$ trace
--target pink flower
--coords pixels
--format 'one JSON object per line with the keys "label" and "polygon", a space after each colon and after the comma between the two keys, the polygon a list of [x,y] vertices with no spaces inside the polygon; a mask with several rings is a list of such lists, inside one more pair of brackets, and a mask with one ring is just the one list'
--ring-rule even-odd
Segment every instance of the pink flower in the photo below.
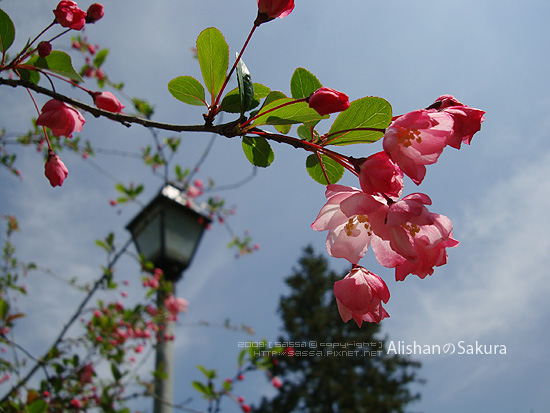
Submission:
{"label": "pink flower", "polygon": [[252,409],[251,408],[249,405],[243,403],[242,405],[241,403],[241,408],[244,413],[248,413],[251,412]]}
{"label": "pink flower", "polygon": [[93,3],[95,4],[90,5],[87,11],[86,17],[85,21],[87,22],[85,23],[94,23],[100,19],[104,16],[104,9],[103,5],[98,3]]}
{"label": "pink flower", "polygon": [[422,278],[434,273],[433,267],[444,265],[447,261],[446,247],[456,247],[459,242],[452,237],[452,223],[447,217],[429,212],[425,205],[431,205],[431,199],[426,194],[411,194],[390,206],[387,216],[387,223],[390,233],[390,244],[391,248],[407,259],[396,266],[396,280],[401,281],[410,273],[415,274]]}
{"label": "pink flower", "polygon": [[452,237],[452,222],[445,216],[432,213],[433,224],[419,227],[419,232],[413,236],[413,245],[415,252],[415,259],[406,261],[396,266],[395,276],[397,281],[403,281],[408,274],[414,274],[424,279],[428,275],[432,275],[436,266],[441,266],[447,263],[447,255],[446,248],[455,247],[460,243]]}
{"label": "pink flower", "polygon": [[317,111],[322,116],[332,113],[343,111],[350,107],[349,99],[347,95],[341,92],[325,87],[321,87],[309,96],[306,101],[309,105],[309,107]]}
{"label": "pink flower", "polygon": [[404,173],[412,179],[417,185],[421,183],[426,173],[425,165],[435,163],[446,145],[453,126],[453,121],[449,116],[443,113],[426,110],[416,110],[396,118],[387,129],[383,139],[383,147],[385,151]]}
{"label": "pink flower", "polygon": [[281,388],[283,384],[281,380],[276,376],[272,378],[271,382],[274,387],[279,389],[280,388]]}
{"label": "pink flower", "polygon": [[171,295],[165,299],[164,303],[166,310],[173,314],[173,315],[177,315],[179,313],[187,311],[187,310],[189,303],[184,299],[180,297],[177,298],[172,295]]}
{"label": "pink flower", "polygon": [[92,95],[95,105],[100,109],[116,113],[119,113],[125,106],[121,104],[121,102],[110,92],[93,92]]}
{"label": "pink flower", "polygon": [[52,46],[50,42],[45,41],[41,41],[37,46],[37,51],[40,57],[44,58],[50,55],[50,54],[52,50]]}
{"label": "pink flower", "polygon": [[94,373],[94,369],[92,364],[90,363],[85,365],[81,368],[81,369],[78,374],[79,378],[79,381],[81,385],[89,383],[92,383],[92,378]]}
{"label": "pink flower", "polygon": [[86,16],[86,12],[77,7],[77,3],[73,1],[69,0],[61,0],[57,7],[53,12],[56,18],[56,22],[60,24],[63,27],[67,27],[76,30],[80,30],[84,27],[85,23]]}
{"label": "pink flower", "polygon": [[50,128],[54,136],[65,136],[71,138],[74,131],[81,132],[85,121],[81,114],[74,108],[62,102],[52,99],[43,106],[40,114],[36,122],[37,125],[44,126]]}
{"label": "pink flower", "polygon": [[382,302],[387,303],[390,297],[390,293],[384,281],[378,276],[361,267],[354,267],[342,280],[338,281],[334,284],[334,292],[337,302],[338,310],[343,321],[347,323],[352,317],[360,328],[363,321],[378,323],[389,315],[382,306]]}
{"label": "pink flower", "polygon": [[254,24],[258,26],[263,23],[270,21],[276,18],[284,18],[292,12],[294,8],[294,0],[257,0],[258,8],[258,14]]}
{"label": "pink flower", "polygon": [[451,117],[453,121],[453,125],[451,133],[447,140],[448,145],[460,150],[461,143],[470,144],[473,135],[481,129],[481,124],[484,120],[484,111],[466,106],[450,95],[442,95],[427,109],[445,113]]}
{"label": "pink flower", "polygon": [[52,187],[61,186],[68,175],[68,170],[64,164],[58,156],[52,151],[50,151],[47,160],[45,164],[45,175],[49,180]]}
{"label": "pink flower", "polygon": [[361,188],[366,194],[383,194],[389,197],[399,198],[403,189],[403,173],[399,168],[389,157],[385,152],[379,152],[368,157],[359,166],[360,170],[359,177]]}
{"label": "pink flower", "polygon": [[194,185],[190,185],[187,187],[187,191],[186,193],[189,197],[194,198],[198,197],[199,196],[203,193],[201,188],[198,187]]}
{"label": "pink flower", "polygon": [[75,399],[70,400],[69,404],[71,408],[79,409],[81,408],[81,404],[80,400],[79,400],[75,398]]}
{"label": "pink flower", "polygon": [[311,228],[317,231],[329,231],[326,242],[327,252],[332,256],[338,258],[344,258],[356,265],[371,245],[378,261],[384,266],[393,267],[404,260],[390,248],[388,231],[385,225],[385,221],[388,207],[384,198],[367,194],[356,188],[339,185],[328,185],[326,192],[327,202],[322,208]]}

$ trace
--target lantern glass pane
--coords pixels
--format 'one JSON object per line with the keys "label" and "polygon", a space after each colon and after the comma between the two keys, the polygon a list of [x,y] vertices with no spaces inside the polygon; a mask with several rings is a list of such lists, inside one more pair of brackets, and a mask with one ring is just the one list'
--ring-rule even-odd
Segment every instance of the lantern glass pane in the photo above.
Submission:
{"label": "lantern glass pane", "polygon": [[165,254],[170,259],[180,261],[186,266],[189,264],[203,231],[203,226],[199,221],[199,216],[194,212],[174,206],[165,209]]}

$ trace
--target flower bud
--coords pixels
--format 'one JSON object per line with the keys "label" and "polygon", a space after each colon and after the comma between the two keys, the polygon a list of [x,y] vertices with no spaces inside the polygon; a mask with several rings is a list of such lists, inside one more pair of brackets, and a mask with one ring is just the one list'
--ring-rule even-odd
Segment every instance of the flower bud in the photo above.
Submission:
{"label": "flower bud", "polygon": [[51,43],[50,43],[46,41],[43,41],[38,44],[37,49],[39,56],[43,58],[47,57],[51,53],[52,49]]}
{"label": "flower bud", "polygon": [[64,164],[58,156],[50,150],[45,166],[45,175],[48,179],[52,187],[61,186],[68,175],[68,170]]}
{"label": "flower bud", "polygon": [[293,11],[294,7],[294,0],[258,0],[258,14],[254,24],[258,26],[263,23],[270,21],[276,18],[281,18],[285,17]]}
{"label": "flower bud", "polygon": [[321,87],[309,96],[306,101],[309,103],[310,108],[314,109],[322,116],[328,114],[342,111],[350,107],[349,99],[347,95],[330,88]]}
{"label": "flower bud", "polygon": [[98,3],[94,3],[88,8],[86,16],[86,23],[94,23],[99,20],[104,16],[104,9],[103,5]]}
{"label": "flower bud", "polygon": [[121,104],[119,100],[110,92],[93,92],[92,95],[95,104],[98,108],[115,113],[119,113],[125,106]]}

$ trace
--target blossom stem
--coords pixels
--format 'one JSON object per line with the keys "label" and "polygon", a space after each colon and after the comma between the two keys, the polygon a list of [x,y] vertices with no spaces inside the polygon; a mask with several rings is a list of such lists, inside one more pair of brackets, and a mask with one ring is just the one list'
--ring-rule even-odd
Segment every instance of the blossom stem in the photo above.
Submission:
{"label": "blossom stem", "polygon": [[[34,52],[34,49],[33,49],[29,51],[29,50],[34,42],[48,30],[56,24],[55,20],[39,33],[32,41],[28,43],[25,47],[11,62],[6,68],[11,68],[16,67],[19,62],[27,57],[33,52]],[[64,34],[65,32],[61,33]]]}
{"label": "blossom stem", "polygon": [[[42,129],[44,133],[48,148],[49,153],[53,151],[45,126],[42,126]],[[40,111],[36,102],[33,95],[32,95],[31,91],[27,88],[27,92],[28,92],[31,99],[32,100],[38,114],[39,115],[40,115]]]}
{"label": "blossom stem", "polygon": [[[324,145],[328,145],[342,136],[341,134],[356,131],[371,131],[385,133],[386,129],[384,128],[357,127],[359,128],[357,128],[340,130],[335,132],[333,132],[322,137]],[[331,139],[327,139],[330,137],[335,135],[339,135]]]}
{"label": "blossom stem", "polygon": [[272,108],[263,112],[260,111],[260,112],[246,121],[242,124],[241,123],[241,128],[245,127],[258,118],[265,115],[266,114],[274,111],[289,105],[302,102],[305,102],[307,98],[300,98],[302,99],[298,99],[291,101],[287,102]]}

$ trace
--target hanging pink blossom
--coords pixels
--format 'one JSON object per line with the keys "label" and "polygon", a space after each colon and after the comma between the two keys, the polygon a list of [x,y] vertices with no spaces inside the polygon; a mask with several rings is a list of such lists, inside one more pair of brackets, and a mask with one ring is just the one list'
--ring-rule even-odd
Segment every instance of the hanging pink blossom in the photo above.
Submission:
{"label": "hanging pink blossom", "polygon": [[387,128],[383,140],[383,147],[385,151],[404,173],[412,179],[417,185],[421,183],[426,173],[426,165],[435,163],[446,145],[453,126],[453,121],[447,114],[425,110],[416,110],[396,118]]}
{"label": "hanging pink blossom", "polygon": [[52,187],[61,186],[68,175],[68,170],[60,158],[52,151],[50,151],[47,160],[45,164],[45,175],[48,179]]}
{"label": "hanging pink blossom", "polygon": [[466,106],[451,95],[442,95],[427,109],[445,113],[450,116],[453,121],[453,125],[452,130],[447,140],[448,145],[460,150],[461,143],[470,144],[473,135],[481,129],[481,124],[484,120],[484,111]]}
{"label": "hanging pink blossom", "polygon": [[41,113],[37,119],[36,124],[50,128],[54,136],[65,136],[71,138],[74,131],[81,132],[85,121],[82,115],[74,108],[62,102],[52,99],[45,104],[42,108]]}
{"label": "hanging pink blossom", "polygon": [[343,321],[347,323],[352,317],[360,328],[363,321],[378,323],[389,315],[382,306],[382,302],[387,303],[390,297],[390,294],[386,284],[380,277],[362,267],[354,267],[342,280],[338,281],[334,284],[334,292],[336,299],[339,312]]}
{"label": "hanging pink blossom", "polygon": [[326,192],[327,202],[320,211],[317,218],[311,226],[313,230],[322,231],[329,230],[326,242],[327,252],[335,258],[345,258],[353,264],[357,264],[371,246],[380,265],[393,268],[405,259],[390,248],[389,233],[385,223],[388,207],[383,197],[367,194],[356,188],[339,185],[328,185]]}
{"label": "hanging pink blossom", "polygon": [[179,313],[187,311],[187,310],[189,303],[184,299],[180,297],[176,297],[172,295],[171,295],[165,299],[164,303],[166,310],[174,315],[176,315]]}

